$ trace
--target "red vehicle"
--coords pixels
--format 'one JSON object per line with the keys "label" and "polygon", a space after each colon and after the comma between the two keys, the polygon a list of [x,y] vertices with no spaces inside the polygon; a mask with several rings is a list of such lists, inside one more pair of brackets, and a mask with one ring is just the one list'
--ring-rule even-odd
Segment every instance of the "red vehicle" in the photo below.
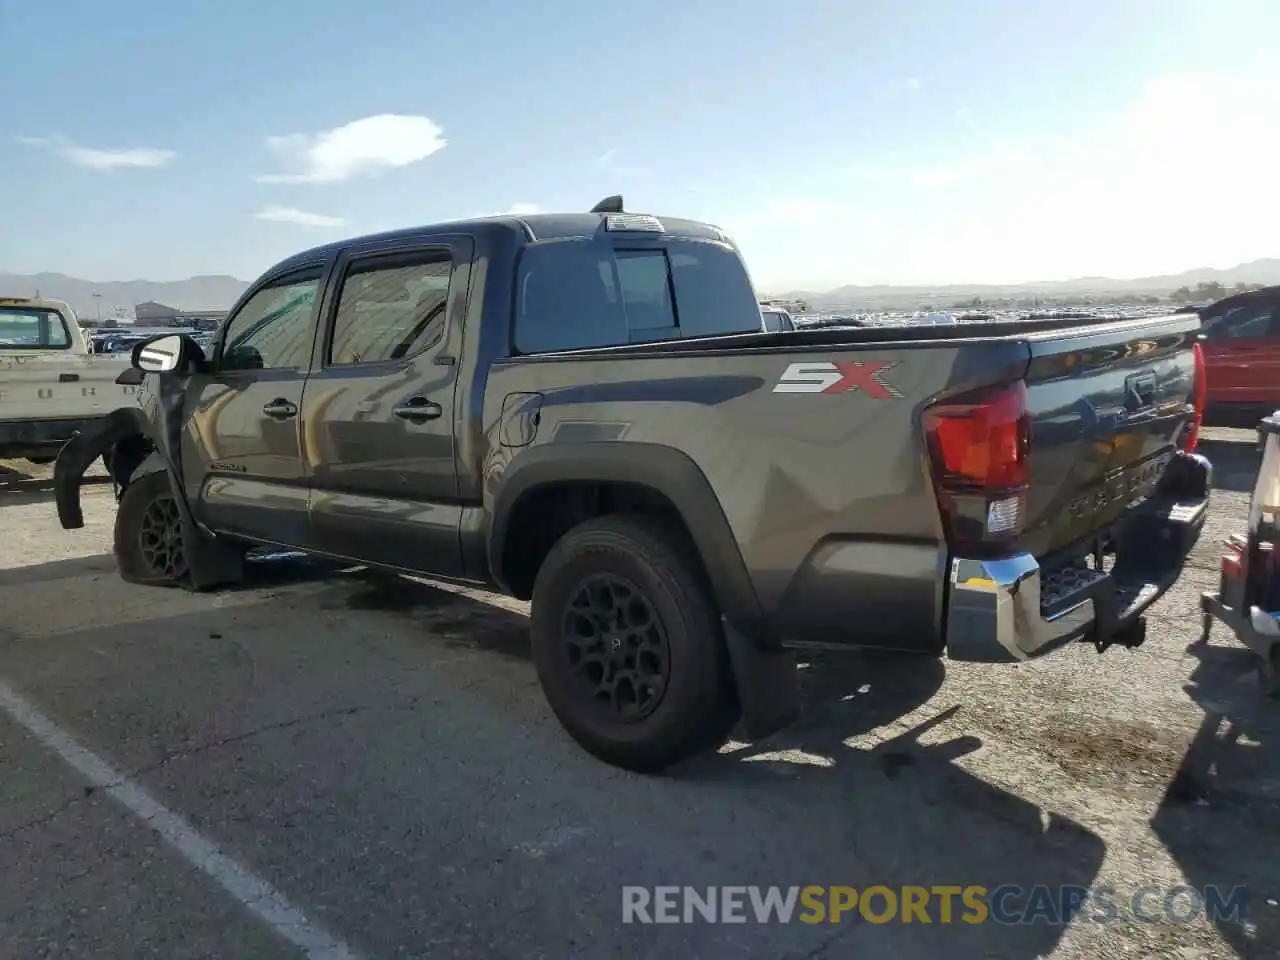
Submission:
{"label": "red vehicle", "polygon": [[1274,286],[1226,298],[1200,310],[1202,329],[1200,336],[1206,370],[1207,394],[1206,425],[1254,427],[1259,420],[1280,408],[1280,286]]}

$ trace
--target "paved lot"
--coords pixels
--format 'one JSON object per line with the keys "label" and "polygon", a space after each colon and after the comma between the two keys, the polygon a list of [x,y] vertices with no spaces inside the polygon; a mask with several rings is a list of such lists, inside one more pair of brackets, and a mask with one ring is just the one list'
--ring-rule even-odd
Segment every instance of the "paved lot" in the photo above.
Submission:
{"label": "paved lot", "polygon": [[[213,595],[128,587],[117,581],[108,550],[114,502],[103,486],[86,495],[86,530],[61,531],[42,475],[0,478],[0,957],[195,957],[830,958],[851,956],[1060,958],[1277,956],[1280,938],[1280,706],[1259,700],[1248,655],[1223,634],[1199,646],[1198,592],[1215,582],[1214,543],[1241,524],[1256,458],[1249,445],[1217,441],[1205,448],[1221,469],[1211,525],[1182,585],[1156,608],[1145,648],[1099,655],[1083,646],[1027,666],[985,667],[866,655],[812,661],[806,670],[808,714],[767,745],[738,746],[660,779],[624,775],[589,758],[566,739],[543,703],[527,653],[521,605],[295,562],[264,563],[246,588]],[[1249,886],[1247,923],[907,924],[645,926],[621,923],[622,885],[1009,884],[1113,886]]]}

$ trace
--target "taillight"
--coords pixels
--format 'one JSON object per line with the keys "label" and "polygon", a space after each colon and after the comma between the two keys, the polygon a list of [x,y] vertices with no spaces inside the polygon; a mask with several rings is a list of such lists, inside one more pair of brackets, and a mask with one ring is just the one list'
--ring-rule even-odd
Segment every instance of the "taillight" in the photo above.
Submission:
{"label": "taillight", "polygon": [[1031,425],[1025,382],[1019,381],[938,402],[924,411],[922,424],[939,503],[951,542],[975,544],[1006,538],[1020,531],[1025,509],[1025,494],[1029,479],[1028,457],[1030,445]]}
{"label": "taillight", "polygon": [[1201,344],[1197,342],[1193,346],[1194,372],[1195,383],[1193,393],[1194,419],[1183,434],[1182,449],[1189,453],[1196,450],[1205,410],[1207,394],[1207,382],[1204,355]]}

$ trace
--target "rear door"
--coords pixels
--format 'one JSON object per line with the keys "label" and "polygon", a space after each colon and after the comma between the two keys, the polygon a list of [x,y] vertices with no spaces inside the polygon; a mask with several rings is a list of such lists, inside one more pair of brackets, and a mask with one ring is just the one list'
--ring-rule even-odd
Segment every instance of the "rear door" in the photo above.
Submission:
{"label": "rear door", "polygon": [[213,358],[213,373],[190,377],[184,398],[183,473],[189,499],[199,518],[215,530],[300,547],[309,547],[308,482],[300,446],[301,413],[305,383],[313,349],[319,297],[327,267],[319,263],[262,281],[244,297],[227,320]]}
{"label": "rear door", "polygon": [[331,554],[448,576],[463,575],[459,533],[462,514],[455,456],[455,399],[473,241],[459,236],[394,250],[350,250],[337,264],[333,293],[325,304],[325,332],[304,399],[304,447],[311,489],[311,522],[318,549]]}
{"label": "rear door", "polygon": [[1205,354],[1208,404],[1280,405],[1280,297],[1271,295],[1248,299],[1205,317],[1203,349]]}

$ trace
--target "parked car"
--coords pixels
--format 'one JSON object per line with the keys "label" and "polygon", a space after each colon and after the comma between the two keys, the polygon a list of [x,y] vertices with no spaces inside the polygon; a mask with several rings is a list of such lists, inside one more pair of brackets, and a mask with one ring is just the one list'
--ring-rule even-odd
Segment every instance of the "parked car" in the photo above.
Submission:
{"label": "parked car", "polygon": [[1273,286],[1225,298],[1199,310],[1206,369],[1207,391],[1206,422],[1214,425],[1252,427],[1260,420],[1280,408],[1280,286]]}
{"label": "parked car", "polygon": [[136,385],[118,385],[115,378],[129,365],[127,356],[96,356],[70,305],[58,300],[10,297],[0,299],[0,458],[25,458],[36,463],[52,463],[61,444],[94,420],[130,401],[137,391]]}
{"label": "parked car", "polygon": [[68,529],[82,525],[78,484],[86,463],[111,450],[120,497],[113,544],[120,574],[131,582],[210,588],[240,577],[245,550],[264,544],[474,585],[531,600],[532,659],[551,707],[573,737],[596,757],[633,770],[654,770],[722,744],[741,716],[748,739],[781,729],[800,709],[795,649],[877,647],[970,661],[1023,662],[1074,640],[1135,646],[1143,640],[1143,611],[1175,581],[1205,519],[1211,466],[1196,451],[1201,376],[1191,316],[1080,325],[1067,321],[986,324],[977,337],[962,325],[761,332],[760,307],[736,246],[715,226],[623,212],[616,197],[588,213],[489,217],[351,239],[305,251],[267,270],[236,304],[207,355],[186,336],[172,335],[135,348],[130,378],[144,383],[147,399],[66,445],[54,472],[59,520]]}

